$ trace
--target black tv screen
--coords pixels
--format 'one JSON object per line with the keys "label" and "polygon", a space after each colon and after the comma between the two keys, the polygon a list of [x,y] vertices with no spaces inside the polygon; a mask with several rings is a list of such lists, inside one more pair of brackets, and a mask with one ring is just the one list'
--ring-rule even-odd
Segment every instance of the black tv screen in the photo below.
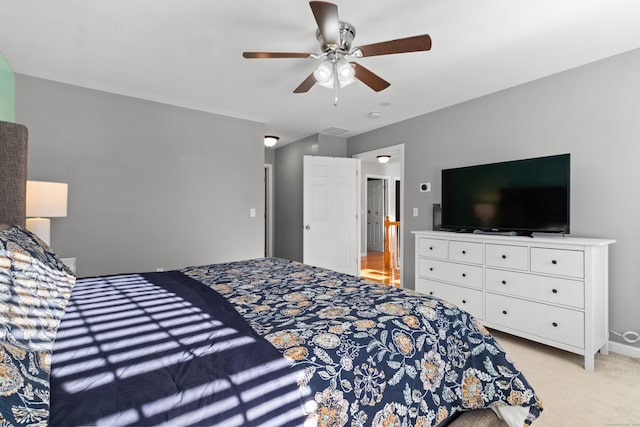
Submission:
{"label": "black tv screen", "polygon": [[483,231],[514,232],[526,234],[537,232],[569,233],[570,154],[551,156],[442,170],[442,228],[457,231]]}

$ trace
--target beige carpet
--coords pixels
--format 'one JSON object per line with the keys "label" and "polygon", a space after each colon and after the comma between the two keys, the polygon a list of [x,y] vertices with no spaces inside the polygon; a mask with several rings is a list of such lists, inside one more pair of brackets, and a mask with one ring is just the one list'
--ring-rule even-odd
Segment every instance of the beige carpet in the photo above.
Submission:
{"label": "beige carpet", "polygon": [[569,427],[573,426],[590,427],[612,427],[616,426],[633,427],[640,427],[640,360],[610,352],[607,356],[596,354],[594,373],[583,370],[583,356],[577,355],[496,331],[491,331],[518,367],[524,374],[545,405],[541,416],[532,426],[537,427]]}

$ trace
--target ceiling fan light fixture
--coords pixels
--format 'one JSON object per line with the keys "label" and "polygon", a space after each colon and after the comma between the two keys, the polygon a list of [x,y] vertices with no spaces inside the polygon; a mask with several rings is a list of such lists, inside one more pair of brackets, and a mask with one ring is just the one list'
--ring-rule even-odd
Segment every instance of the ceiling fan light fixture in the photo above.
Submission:
{"label": "ceiling fan light fixture", "polygon": [[326,88],[334,88],[335,81],[335,77],[337,77],[339,88],[345,87],[355,82],[356,80],[354,67],[348,61],[342,58],[334,62],[330,59],[323,61],[314,72],[314,76],[318,84]]}
{"label": "ceiling fan light fixture", "polygon": [[355,80],[355,70],[353,66],[347,61],[343,57],[337,61],[336,66],[337,73],[341,84],[343,83],[352,82]]}
{"label": "ceiling fan light fixture", "polygon": [[323,85],[323,86],[329,84],[330,86],[325,87],[332,87],[333,77],[333,69],[332,64],[328,61],[323,61],[316,69],[313,74],[318,84]]}
{"label": "ceiling fan light fixture", "polygon": [[354,78],[351,79],[346,81],[340,81],[339,84],[340,84],[340,88],[343,88],[350,85],[356,81],[356,79]]}
{"label": "ceiling fan light fixture", "polygon": [[279,137],[271,135],[265,135],[264,138],[264,143],[265,147],[270,148],[274,147],[279,140]]}
{"label": "ceiling fan light fixture", "polygon": [[388,163],[391,157],[390,155],[378,155],[377,158],[378,162],[382,164],[384,164]]}

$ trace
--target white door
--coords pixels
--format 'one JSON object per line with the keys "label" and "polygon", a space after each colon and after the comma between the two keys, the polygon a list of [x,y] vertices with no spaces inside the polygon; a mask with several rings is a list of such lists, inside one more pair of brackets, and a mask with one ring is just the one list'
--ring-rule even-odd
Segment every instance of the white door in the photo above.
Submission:
{"label": "white door", "polygon": [[384,207],[385,201],[384,180],[380,179],[369,179],[367,183],[367,250],[380,252],[384,252],[384,215],[385,217]]}
{"label": "white door", "polygon": [[303,263],[318,266],[353,275],[359,277],[360,267],[360,227],[359,213],[360,196],[359,181],[360,159],[312,156],[304,156],[303,189]]}

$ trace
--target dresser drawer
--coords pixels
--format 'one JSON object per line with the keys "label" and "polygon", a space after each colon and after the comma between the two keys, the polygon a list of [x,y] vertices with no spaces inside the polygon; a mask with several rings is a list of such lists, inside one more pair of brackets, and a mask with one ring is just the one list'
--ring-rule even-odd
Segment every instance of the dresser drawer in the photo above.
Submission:
{"label": "dresser drawer", "polygon": [[584,278],[584,251],[557,249],[537,248],[531,247],[531,271],[571,277]]}
{"label": "dresser drawer", "polygon": [[501,245],[493,244],[487,244],[485,249],[486,253],[486,265],[490,266],[522,270],[528,270],[528,247],[524,246]]}
{"label": "dresser drawer", "polygon": [[472,314],[476,318],[482,320],[482,291],[443,283],[420,278],[416,286],[416,291],[428,295],[433,296],[453,304]]}
{"label": "dresser drawer", "polygon": [[578,308],[584,308],[584,282],[580,281],[560,278],[542,276],[511,271],[491,269],[486,269],[485,276],[485,284],[487,291],[494,291],[520,297],[534,299],[540,301],[570,306]]}
{"label": "dresser drawer", "polygon": [[467,262],[477,264],[483,264],[483,243],[477,243],[457,241],[449,241],[449,259],[454,261]]}
{"label": "dresser drawer", "polygon": [[445,240],[434,239],[424,238],[419,238],[418,251],[418,256],[425,256],[435,258],[443,259],[447,259],[447,254],[448,242]]}
{"label": "dresser drawer", "polygon": [[486,321],[551,340],[584,349],[584,314],[581,312],[547,305],[504,296],[487,293],[485,296],[486,300]]}
{"label": "dresser drawer", "polygon": [[482,288],[483,280],[483,270],[481,266],[476,266],[460,264],[449,262],[425,258],[419,258],[418,267],[418,275],[423,277],[455,283],[478,288]]}

